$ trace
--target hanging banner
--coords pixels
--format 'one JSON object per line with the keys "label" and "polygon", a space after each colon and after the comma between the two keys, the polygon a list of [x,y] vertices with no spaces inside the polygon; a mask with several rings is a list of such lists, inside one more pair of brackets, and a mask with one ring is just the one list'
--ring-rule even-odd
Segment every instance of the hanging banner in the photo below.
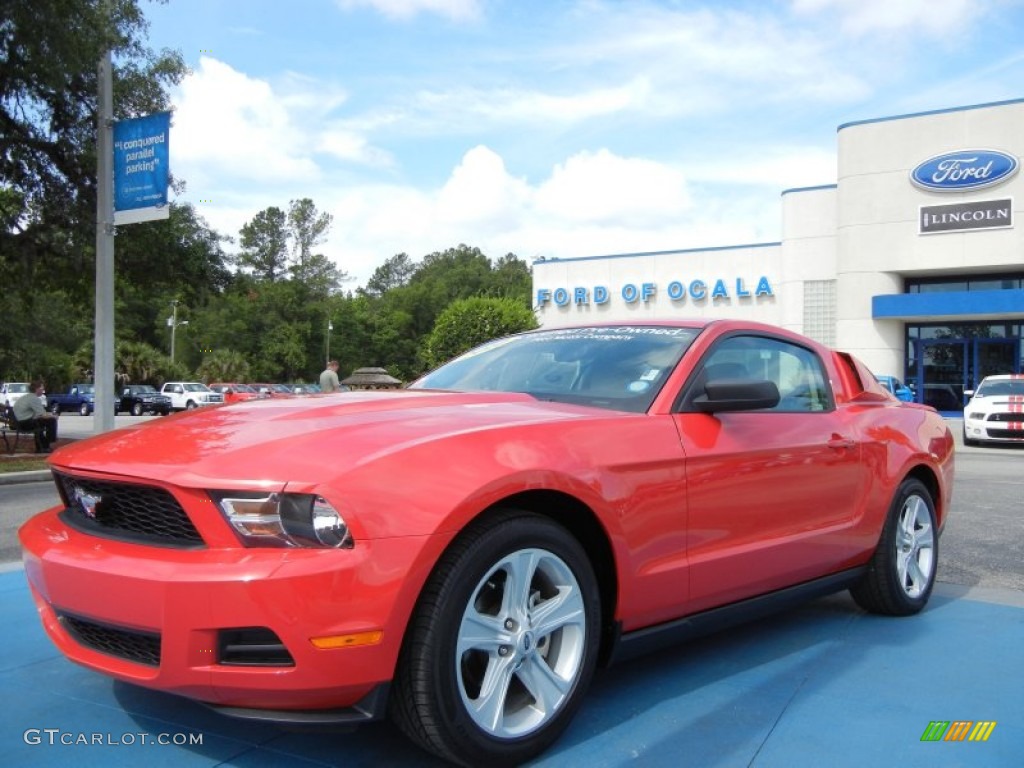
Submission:
{"label": "hanging banner", "polygon": [[114,225],[120,225],[169,218],[167,194],[169,182],[169,138],[170,112],[163,112],[143,117],[115,122],[113,128],[114,206]]}

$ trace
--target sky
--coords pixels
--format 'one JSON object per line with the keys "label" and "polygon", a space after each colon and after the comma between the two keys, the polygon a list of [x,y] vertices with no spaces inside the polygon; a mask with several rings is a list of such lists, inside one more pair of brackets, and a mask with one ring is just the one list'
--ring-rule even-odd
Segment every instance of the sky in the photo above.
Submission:
{"label": "sky", "polygon": [[845,123],[1024,98],[1024,0],[290,0],[168,0],[167,4],[144,3],[151,47],[179,49],[191,72],[171,94],[170,166],[186,188],[172,199],[192,204],[210,227],[234,239],[224,249],[236,253],[239,228],[264,209],[308,197],[334,220],[320,251],[348,275],[346,291],[363,285],[388,258],[403,252],[418,262],[427,254],[466,244],[495,259],[511,252],[525,261],[776,242],[781,238],[781,194],[788,189],[836,184],[837,129]]}

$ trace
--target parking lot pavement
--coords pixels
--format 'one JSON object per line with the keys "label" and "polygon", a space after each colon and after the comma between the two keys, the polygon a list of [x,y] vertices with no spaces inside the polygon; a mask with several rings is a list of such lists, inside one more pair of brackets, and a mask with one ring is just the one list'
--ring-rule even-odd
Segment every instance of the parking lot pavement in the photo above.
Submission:
{"label": "parking lot pavement", "polygon": [[[1020,766],[1024,748],[1024,653],[1024,594],[1015,591],[969,589],[939,584],[928,608],[916,618],[882,618],[860,611],[845,593],[811,603],[801,608],[599,672],[581,710],[564,736],[534,766],[673,766],[783,768],[891,765],[913,768]],[[414,748],[390,724],[378,723],[347,732],[285,729],[226,718],[194,702],[117,682],[67,662],[44,636],[20,567],[13,565],[0,572],[0,610],[5,618],[6,652],[0,666],[0,697],[4,712],[0,729],[0,754],[9,765],[198,766],[437,766],[442,764]],[[925,740],[926,733],[953,732],[956,721],[994,724],[986,741]]]}

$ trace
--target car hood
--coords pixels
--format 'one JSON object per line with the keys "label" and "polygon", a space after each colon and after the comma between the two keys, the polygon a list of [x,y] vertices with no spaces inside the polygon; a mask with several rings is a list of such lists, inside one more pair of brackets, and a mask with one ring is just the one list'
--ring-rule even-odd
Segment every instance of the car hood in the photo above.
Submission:
{"label": "car hood", "polygon": [[275,488],[288,482],[317,483],[410,446],[444,440],[464,433],[557,421],[632,418],[644,416],[536,400],[528,395],[513,393],[460,393],[414,390],[382,392],[354,392],[297,398],[257,400],[200,409],[117,430],[63,447],[53,454],[49,462],[58,470],[82,470],[130,478],[151,478],[196,488],[233,487]]}
{"label": "car hood", "polygon": [[1024,396],[1018,395],[991,395],[983,397],[975,397],[971,399],[965,409],[965,411],[971,411],[984,412],[1001,411],[1011,409],[1015,410],[1024,407]]}

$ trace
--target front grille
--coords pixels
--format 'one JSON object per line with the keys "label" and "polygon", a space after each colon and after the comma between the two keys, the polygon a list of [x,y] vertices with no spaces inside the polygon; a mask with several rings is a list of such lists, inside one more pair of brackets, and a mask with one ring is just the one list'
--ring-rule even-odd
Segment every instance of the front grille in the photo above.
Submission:
{"label": "front grille", "polygon": [[53,473],[66,508],[61,514],[63,520],[77,529],[109,538],[174,547],[192,548],[203,546],[202,538],[177,500],[166,490],[156,487],[73,477],[60,473]]}
{"label": "front grille", "polygon": [[986,428],[987,435],[991,438],[1012,439],[1016,439],[1024,442],[1024,429],[1000,429]]}
{"label": "front grille", "polygon": [[998,413],[992,414],[987,421],[993,422],[1024,423],[1024,412],[1016,412],[1014,413],[1008,412]]}
{"label": "front grille", "polygon": [[67,614],[58,614],[60,623],[74,639],[82,645],[105,654],[153,667],[159,667],[161,652],[161,639],[159,634],[142,632],[100,624]]}

